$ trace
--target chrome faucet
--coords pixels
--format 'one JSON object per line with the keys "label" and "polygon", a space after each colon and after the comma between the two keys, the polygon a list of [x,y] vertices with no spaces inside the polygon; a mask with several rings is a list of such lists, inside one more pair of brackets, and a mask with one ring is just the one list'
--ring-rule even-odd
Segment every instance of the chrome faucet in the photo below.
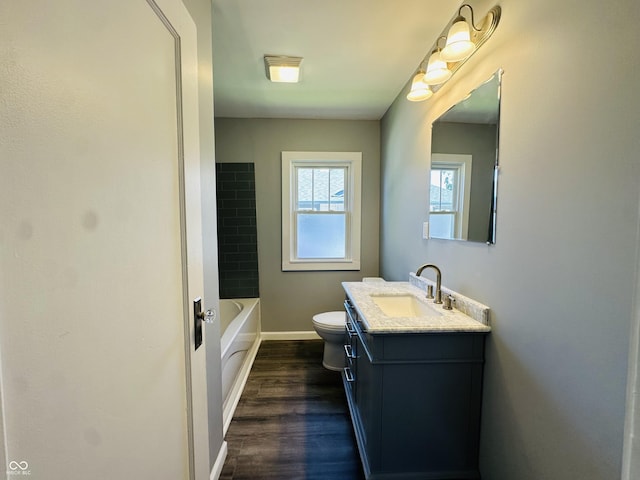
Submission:
{"label": "chrome faucet", "polygon": [[420,277],[423,271],[428,268],[433,268],[436,272],[436,286],[435,299],[434,303],[438,304],[442,304],[441,293],[441,272],[439,268],[435,265],[431,264],[426,264],[419,267],[416,272],[416,277]]}

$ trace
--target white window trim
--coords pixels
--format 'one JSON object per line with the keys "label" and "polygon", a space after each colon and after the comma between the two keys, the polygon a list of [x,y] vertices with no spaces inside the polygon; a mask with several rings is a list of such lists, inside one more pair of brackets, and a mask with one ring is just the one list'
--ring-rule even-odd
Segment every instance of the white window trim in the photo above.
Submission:
{"label": "white window trim", "polygon": [[[282,151],[282,271],[307,271],[330,270],[340,271],[353,270],[360,270],[361,230],[361,186],[362,152],[314,152]],[[348,170],[347,189],[348,195],[345,195],[345,211],[349,211],[346,230],[346,251],[344,259],[295,259],[296,246],[295,241],[295,220],[293,208],[296,193],[294,189],[293,175],[296,167],[301,165],[335,167],[347,166]]]}

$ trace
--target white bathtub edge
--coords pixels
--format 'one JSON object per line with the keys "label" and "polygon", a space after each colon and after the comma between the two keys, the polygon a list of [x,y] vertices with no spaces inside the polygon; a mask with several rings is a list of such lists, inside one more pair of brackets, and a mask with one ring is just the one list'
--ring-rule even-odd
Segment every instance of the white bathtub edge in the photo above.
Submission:
{"label": "white bathtub edge", "polygon": [[261,332],[261,337],[262,341],[281,340],[315,340],[322,338],[314,331],[299,331],[277,332],[265,332]]}
{"label": "white bathtub edge", "polygon": [[226,402],[223,413],[224,424],[223,427],[223,435],[226,436],[227,431],[232,420],[235,410],[240,399],[247,381],[262,339],[260,335],[258,335],[255,341],[247,352],[247,355],[239,371],[228,395],[228,399]]}
{"label": "white bathtub edge", "polygon": [[228,445],[226,441],[223,441],[217,457],[210,474],[210,480],[218,480],[222,472],[223,467],[227,456],[228,450]]}

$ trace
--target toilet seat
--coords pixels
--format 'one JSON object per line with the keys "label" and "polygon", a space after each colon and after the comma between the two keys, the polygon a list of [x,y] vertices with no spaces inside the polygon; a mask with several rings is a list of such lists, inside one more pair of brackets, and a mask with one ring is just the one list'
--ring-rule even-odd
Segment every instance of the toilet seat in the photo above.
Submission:
{"label": "toilet seat", "polygon": [[330,331],[344,331],[346,323],[346,311],[335,311],[333,312],[327,312],[319,314],[313,316],[312,320],[315,325],[322,329]]}

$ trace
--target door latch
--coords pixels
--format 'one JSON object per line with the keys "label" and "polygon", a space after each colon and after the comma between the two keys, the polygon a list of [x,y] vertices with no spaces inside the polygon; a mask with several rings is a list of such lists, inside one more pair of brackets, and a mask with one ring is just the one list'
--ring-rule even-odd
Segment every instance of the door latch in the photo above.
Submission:
{"label": "door latch", "polygon": [[194,326],[194,341],[196,350],[201,345],[203,341],[202,324],[203,321],[207,323],[213,323],[217,317],[215,310],[209,309],[205,312],[202,309],[202,297],[197,297],[193,302]]}

